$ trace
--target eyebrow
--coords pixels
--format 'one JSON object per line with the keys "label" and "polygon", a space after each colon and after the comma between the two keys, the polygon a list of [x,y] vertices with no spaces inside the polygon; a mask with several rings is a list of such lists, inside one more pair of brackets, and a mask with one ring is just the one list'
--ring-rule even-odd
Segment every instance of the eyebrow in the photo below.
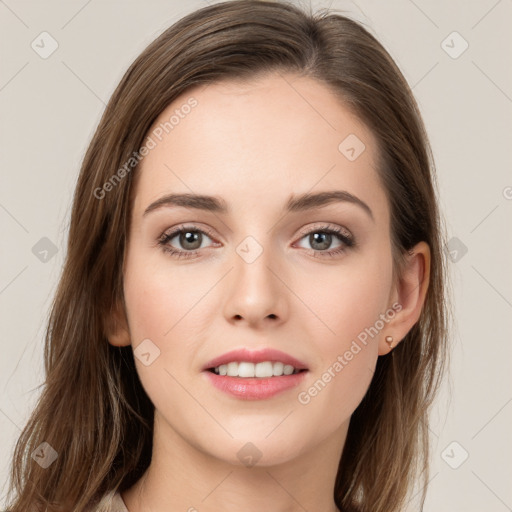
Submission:
{"label": "eyebrow", "polygon": [[[346,191],[340,191],[336,190],[316,193],[307,193],[299,195],[292,195],[289,199],[285,207],[286,211],[290,213],[308,211],[316,208],[320,208],[336,202],[343,202],[353,204],[363,209],[374,222],[374,217],[371,208],[363,201],[356,196]],[[182,207],[208,211],[213,213],[228,214],[230,209],[225,200],[217,196],[200,195],[199,194],[169,194],[162,197],[149,205],[144,211],[143,217],[155,210],[165,207],[181,206]]]}

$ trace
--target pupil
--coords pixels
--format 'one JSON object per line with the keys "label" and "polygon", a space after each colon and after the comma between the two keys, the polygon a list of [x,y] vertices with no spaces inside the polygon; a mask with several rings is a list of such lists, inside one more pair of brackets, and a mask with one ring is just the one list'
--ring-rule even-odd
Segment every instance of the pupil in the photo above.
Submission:
{"label": "pupil", "polygon": [[[313,248],[317,250],[326,249],[330,246],[331,242],[332,235],[329,233],[314,233],[310,235],[310,243]],[[316,244],[320,239],[320,247],[315,247],[314,244]]]}
{"label": "pupil", "polygon": [[[180,242],[184,248],[190,249],[192,250],[197,249],[201,246],[200,233],[198,232],[192,232],[190,231],[182,233],[180,238]],[[192,248],[188,245],[186,244],[192,244]]]}

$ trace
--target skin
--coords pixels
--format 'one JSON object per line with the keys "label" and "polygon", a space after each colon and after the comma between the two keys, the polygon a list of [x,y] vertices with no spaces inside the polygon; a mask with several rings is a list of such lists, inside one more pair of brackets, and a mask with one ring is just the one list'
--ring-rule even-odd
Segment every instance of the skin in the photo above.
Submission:
{"label": "skin", "polygon": [[[114,345],[136,347],[148,337],[161,353],[148,367],[135,357],[139,377],[156,410],[152,463],[143,477],[121,496],[130,512],[209,511],[337,511],[333,498],[334,482],[351,416],[369,387],[378,357],[391,351],[384,337],[393,336],[395,347],[419,318],[428,284],[430,256],[428,244],[418,243],[399,282],[393,284],[388,203],[376,173],[377,145],[374,136],[324,85],[310,78],[273,74],[246,83],[224,82],[189,90],[169,105],[154,125],[164,121],[192,95],[199,103],[142,161],[137,182],[124,267],[125,312],[120,310],[108,341]],[[310,370],[302,385],[266,400],[246,401],[231,397],[214,388],[200,371],[206,362],[230,350],[245,347],[250,348],[275,347],[305,362]],[[364,330],[397,301],[402,307],[335,377],[305,406],[297,400],[298,393],[311,387]],[[197,256],[187,259],[173,258],[157,244],[161,234],[184,223],[211,230],[214,236],[205,235]],[[284,213],[284,207],[291,194],[345,189],[371,206],[374,220],[356,204],[337,202],[306,212]],[[150,204],[168,193],[195,193],[222,197],[232,210],[227,215],[180,207],[163,207],[143,215]],[[332,258],[321,257],[322,248],[304,234],[324,225],[346,229],[357,239],[357,245]],[[349,134],[355,134],[367,147],[355,161],[349,161],[337,148]],[[253,263],[247,263],[235,250],[248,235],[258,241],[263,251]],[[245,467],[236,453],[249,441],[262,453],[255,467]],[[168,245],[185,252],[188,246],[177,235]],[[343,245],[335,236],[325,252]]]}

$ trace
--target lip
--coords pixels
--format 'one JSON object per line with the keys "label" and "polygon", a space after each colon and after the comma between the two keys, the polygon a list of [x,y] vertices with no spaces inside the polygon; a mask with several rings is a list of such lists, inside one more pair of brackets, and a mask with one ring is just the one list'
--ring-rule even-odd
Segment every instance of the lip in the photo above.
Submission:
{"label": "lip", "polygon": [[247,400],[262,400],[270,398],[278,394],[295,387],[300,384],[309,372],[306,370],[299,373],[285,376],[262,378],[246,378],[221,376],[209,371],[203,371],[203,375],[207,378],[212,385],[221,391],[238,399]]}
{"label": "lip", "polygon": [[[202,372],[212,385],[218,389],[236,398],[246,400],[260,400],[267,399],[296,386],[302,382],[308,372],[308,368],[305,363],[279,350],[268,348],[253,350],[244,348],[233,350],[216,357],[204,365]],[[246,362],[259,363],[264,361],[279,362],[290,365],[299,370],[305,370],[295,374],[264,378],[246,378],[222,376],[208,370],[230,362]]]}
{"label": "lip", "polygon": [[[276,362],[281,362],[290,365],[299,370],[308,370],[307,365],[301,361],[279,350],[268,348],[257,350],[251,350],[244,348],[240,349],[236,349],[221,355],[209,361],[203,366],[202,371],[208,370],[230,362],[247,362],[258,363],[267,361]],[[274,379],[280,377],[271,377]],[[266,379],[257,379],[261,381]]]}

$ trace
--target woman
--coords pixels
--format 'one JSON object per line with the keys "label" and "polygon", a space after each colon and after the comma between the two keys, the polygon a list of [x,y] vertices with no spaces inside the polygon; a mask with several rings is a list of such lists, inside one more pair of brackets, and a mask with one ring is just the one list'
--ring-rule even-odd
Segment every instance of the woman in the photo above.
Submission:
{"label": "woman", "polygon": [[128,512],[190,510],[297,510],[394,512],[403,509],[417,475],[428,481],[428,409],[438,388],[446,358],[447,313],[441,220],[436,198],[434,166],[421,117],[406,81],[385,49],[362,26],[337,13],[312,14],[286,3],[237,0],[205,7],[183,18],[157,38],[134,62],[112,96],[84,158],[75,193],[66,261],[48,327],[45,353],[46,385],[38,404],[18,442],[13,463],[10,510],[104,510]]}

